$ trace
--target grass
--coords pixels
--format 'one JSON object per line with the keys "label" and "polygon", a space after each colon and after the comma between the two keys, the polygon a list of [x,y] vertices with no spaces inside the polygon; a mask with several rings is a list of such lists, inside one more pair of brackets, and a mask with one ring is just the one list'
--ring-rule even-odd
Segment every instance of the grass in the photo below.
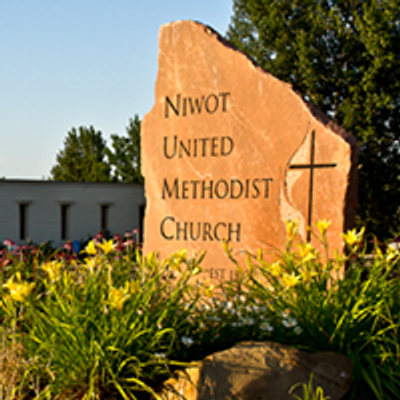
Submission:
{"label": "grass", "polygon": [[[288,223],[288,240],[286,249],[278,254],[275,263],[265,262],[262,253],[248,255],[246,266],[238,265],[226,243],[227,257],[236,262],[239,271],[249,271],[220,286],[218,296],[214,296],[212,288],[195,283],[201,268],[201,258],[190,258],[184,250],[160,261],[153,253],[144,259],[132,240],[98,238],[88,243],[83,254],[77,257],[67,251],[63,256],[24,260],[17,254],[3,253],[2,285],[0,289],[2,338],[0,359],[1,399],[133,399],[156,398],[161,384],[177,369],[187,366],[211,353],[225,349],[243,340],[273,340],[312,352],[330,350],[344,354],[353,362],[353,382],[346,399],[375,399],[400,398],[399,340],[400,282],[398,275],[399,252],[390,248],[383,250],[376,244],[373,253],[367,256],[362,232],[350,231],[343,238],[347,248],[345,253],[329,260],[326,233],[329,223],[322,221],[316,225],[313,239],[321,242],[325,250],[322,255],[309,244],[298,240],[296,224]],[[311,383],[303,382],[304,399],[324,399],[322,391],[311,392]],[[344,279],[333,279],[343,272],[346,266]]]}
{"label": "grass", "polygon": [[25,361],[23,357],[21,344],[16,339],[15,332],[10,332],[6,329],[2,329],[0,336],[0,399],[7,399],[11,400],[15,398],[15,389],[18,385],[22,377]]}

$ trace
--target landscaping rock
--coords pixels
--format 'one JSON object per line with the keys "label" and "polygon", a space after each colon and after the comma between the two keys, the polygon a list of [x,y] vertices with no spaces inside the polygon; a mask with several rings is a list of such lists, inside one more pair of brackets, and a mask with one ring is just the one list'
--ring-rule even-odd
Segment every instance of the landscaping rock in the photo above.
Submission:
{"label": "landscaping rock", "polygon": [[[311,354],[283,345],[271,342],[243,342],[230,349],[216,353],[206,358],[195,367],[186,370],[180,373],[177,379],[171,379],[165,385],[165,389],[161,396],[163,400],[280,400],[293,399],[290,393],[292,387],[298,383],[308,383],[312,373],[314,386],[322,386],[325,396],[329,396],[330,400],[340,400],[349,388],[352,368],[351,363],[344,355],[328,352]],[[291,391],[302,398],[303,392],[302,385]]]}

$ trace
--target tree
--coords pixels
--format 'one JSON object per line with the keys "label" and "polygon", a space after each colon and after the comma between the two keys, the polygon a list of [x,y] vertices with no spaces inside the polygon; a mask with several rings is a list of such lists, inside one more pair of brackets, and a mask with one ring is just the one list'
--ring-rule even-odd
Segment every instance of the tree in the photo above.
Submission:
{"label": "tree", "polygon": [[102,134],[91,126],[88,128],[79,126],[78,131],[74,128],[69,131],[64,142],[64,149],[59,152],[56,157],[57,163],[51,170],[51,179],[61,181],[96,182],[104,182],[111,181],[110,166],[106,159],[106,141],[102,138]]}
{"label": "tree", "polygon": [[132,182],[136,182],[143,183],[144,180],[141,174],[140,132],[141,123],[138,115],[135,115],[134,120],[130,119],[128,127],[126,129],[127,137],[121,137],[115,134],[111,135],[111,147],[106,150],[109,162],[112,167],[113,181]]}
{"label": "tree", "polygon": [[384,239],[400,232],[400,190],[398,186],[400,178],[399,136],[400,126],[400,5],[398,0],[234,0],[234,13],[226,37],[238,48],[249,55],[266,70],[279,78],[292,84],[297,91],[356,137],[361,147],[360,160],[360,185],[357,224],[366,226],[367,230]]}

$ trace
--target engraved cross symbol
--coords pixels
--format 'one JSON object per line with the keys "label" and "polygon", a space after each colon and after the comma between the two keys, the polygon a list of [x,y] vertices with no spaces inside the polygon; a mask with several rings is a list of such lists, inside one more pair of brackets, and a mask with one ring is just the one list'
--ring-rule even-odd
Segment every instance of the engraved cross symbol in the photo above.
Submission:
{"label": "engraved cross symbol", "polygon": [[[308,226],[311,227],[312,219],[313,197],[314,174],[314,170],[318,168],[332,168],[338,165],[335,163],[320,164],[322,163],[315,164],[315,132],[313,129],[312,134],[310,148],[310,164],[293,164],[288,167],[291,169],[310,169],[309,187],[308,210]],[[307,241],[309,242],[311,239],[311,232],[312,231],[308,230],[307,235]]]}

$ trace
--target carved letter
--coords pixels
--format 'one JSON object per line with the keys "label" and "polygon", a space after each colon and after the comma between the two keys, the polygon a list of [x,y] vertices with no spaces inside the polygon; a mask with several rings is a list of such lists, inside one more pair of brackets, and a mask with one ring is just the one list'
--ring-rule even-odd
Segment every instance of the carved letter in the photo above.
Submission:
{"label": "carved letter", "polygon": [[202,182],[202,194],[201,198],[204,199],[205,197],[205,192],[208,191],[209,193],[209,198],[212,199],[213,197],[213,181],[211,180],[209,185],[208,187],[204,186],[206,185],[206,181],[204,179]]}
{"label": "carved letter", "polygon": [[[236,179],[231,179],[231,193],[230,198],[233,199],[237,199],[242,196],[243,190],[243,185],[241,181]],[[239,184],[240,188],[240,190],[238,194],[236,196],[234,193],[234,183]]]}
{"label": "carved letter", "polygon": [[183,181],[182,182],[182,199],[188,199],[188,195],[189,187],[188,188],[189,181],[185,180]]}
{"label": "carved letter", "polygon": [[211,156],[215,157],[219,155],[218,154],[216,151],[218,147],[218,145],[219,137],[213,137],[211,140]]}
{"label": "carved letter", "polygon": [[204,96],[202,96],[200,100],[197,98],[194,99],[194,104],[191,97],[188,98],[190,107],[191,114],[194,114],[197,108],[198,113],[200,114],[202,109],[202,107],[204,100]]}
{"label": "carved letter", "polygon": [[232,241],[232,234],[235,233],[236,233],[236,242],[240,242],[240,241],[241,224],[236,222],[236,230],[233,230],[232,225],[234,224],[230,223],[228,225],[228,240],[231,241]]}
{"label": "carved letter", "polygon": [[177,235],[176,239],[179,240],[180,240],[180,235],[181,231],[184,235],[184,236],[183,240],[187,241],[187,222],[184,222],[183,224],[183,228],[181,228],[181,224],[183,223],[177,222],[176,227],[176,235]]}
{"label": "carved letter", "polygon": [[259,186],[258,188],[257,182],[260,180],[256,178],[256,179],[253,180],[252,184],[254,191],[255,189],[255,194],[252,195],[253,200],[254,199],[259,197],[260,193]]}
{"label": "carved letter", "polygon": [[190,240],[195,241],[199,239],[200,238],[201,230],[201,224],[199,221],[197,224],[197,235],[195,236],[193,232],[193,227],[194,223],[192,222],[190,222]]}
{"label": "carved letter", "polygon": [[226,112],[227,108],[227,96],[231,95],[230,94],[229,92],[224,92],[226,93],[220,93],[219,96],[221,96],[223,100],[222,109],[223,112]]}
{"label": "carved letter", "polygon": [[211,224],[207,222],[206,222],[204,223],[203,224],[203,230],[204,228],[203,235],[203,241],[207,241],[207,236],[211,242],[212,241],[214,240],[212,236],[211,235]]}
{"label": "carved letter", "polygon": [[165,223],[168,221],[166,220],[171,220],[173,222],[176,220],[171,216],[166,216],[161,223],[160,229],[161,231],[161,235],[167,240],[173,240],[174,238],[174,236],[167,236],[164,229]]}
{"label": "carved letter", "polygon": [[[205,104],[206,111],[211,114],[215,112],[218,108],[219,103],[218,98],[215,94],[212,94],[207,97]],[[210,109],[209,104],[210,97],[211,98],[213,98],[215,102],[214,107],[213,109]]]}
{"label": "carved letter", "polygon": [[265,179],[261,179],[265,182],[265,196],[263,197],[268,198],[269,196],[269,182],[273,181],[273,178],[263,178]]}
{"label": "carved letter", "polygon": [[162,192],[162,199],[165,199],[166,196],[165,196],[167,193],[168,198],[174,197],[174,193],[176,199],[179,199],[179,179],[177,178],[175,178],[173,185],[173,186],[170,191],[167,181],[164,177],[163,189]]}
{"label": "carved letter", "polygon": [[168,155],[167,148],[168,137],[164,137],[164,155],[167,159],[171,159],[172,158],[176,155],[177,145],[177,135],[175,135],[174,138],[173,151],[171,155]]}
{"label": "carved letter", "polygon": [[174,113],[178,116],[179,116],[180,106],[180,102],[181,96],[182,95],[178,94],[176,96],[176,108],[174,105],[171,101],[168,96],[166,96],[165,100],[165,118],[168,118],[169,116],[168,109],[168,105],[170,106]]}
{"label": "carved letter", "polygon": [[179,157],[182,158],[182,153],[183,155],[182,149],[186,154],[186,155],[190,157],[190,147],[191,141],[192,140],[188,139],[187,146],[186,148],[182,140],[179,141],[179,146],[180,148],[179,153]]}
{"label": "carved letter", "polygon": [[226,223],[222,222],[218,222],[220,223],[217,223],[214,229],[214,237],[219,241],[223,240],[225,238],[221,238],[218,233],[218,229],[220,226],[224,226],[222,227],[226,228]]}
{"label": "carved letter", "polygon": [[[225,136],[221,138],[221,155],[223,156],[227,156],[231,154],[234,148],[234,143],[231,137],[227,136]],[[225,144],[226,140],[229,143]],[[226,146],[228,147],[225,147]]]}
{"label": "carved letter", "polygon": [[[227,182],[223,179],[222,179],[218,181],[215,186],[215,193],[216,197],[221,198],[219,199],[225,198],[228,194],[229,190],[229,186]],[[223,193],[221,194],[219,190],[220,186],[221,183],[225,185],[225,188]]]}

